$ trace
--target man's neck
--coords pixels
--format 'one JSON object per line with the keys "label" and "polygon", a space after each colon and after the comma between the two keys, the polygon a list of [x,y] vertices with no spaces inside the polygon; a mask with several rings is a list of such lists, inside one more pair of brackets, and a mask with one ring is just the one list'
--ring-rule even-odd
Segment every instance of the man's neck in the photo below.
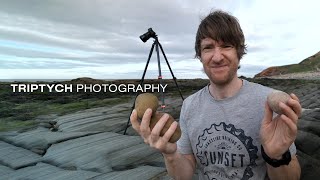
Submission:
{"label": "man's neck", "polygon": [[222,85],[218,85],[211,82],[209,88],[210,93],[216,100],[220,100],[234,96],[241,88],[243,83],[241,79],[237,77],[234,77],[229,83]]}

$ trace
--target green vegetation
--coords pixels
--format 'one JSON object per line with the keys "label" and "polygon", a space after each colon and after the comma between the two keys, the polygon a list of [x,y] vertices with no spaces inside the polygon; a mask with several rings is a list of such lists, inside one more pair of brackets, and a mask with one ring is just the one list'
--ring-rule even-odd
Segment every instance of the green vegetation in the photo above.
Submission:
{"label": "green vegetation", "polygon": [[4,118],[6,119],[0,119],[0,132],[13,130],[17,130],[29,127],[31,127],[37,124],[34,120],[26,121],[19,121],[13,120],[9,118]]}
{"label": "green vegetation", "polygon": [[280,66],[279,69],[281,73],[286,73],[284,74],[291,73],[296,73],[307,72],[318,71],[316,70],[320,69],[320,55],[316,54],[312,56],[308,58],[307,58],[298,64],[287,65],[285,66]]}
{"label": "green vegetation", "polygon": [[51,114],[62,115],[91,108],[109,106],[128,102],[132,100],[132,96],[128,95],[122,95],[120,96],[117,94],[114,95],[105,93],[98,93],[94,94],[86,93],[48,93],[43,92],[25,93],[13,93],[9,83],[0,83],[0,131],[18,130],[30,127],[37,125],[37,122],[35,120],[37,116],[42,115],[47,115]]}
{"label": "green vegetation", "polygon": [[[109,106],[113,106],[118,104],[131,102],[133,103],[136,93],[60,93],[38,92],[28,93],[13,93],[10,85],[11,83],[0,82],[0,131],[6,131],[23,129],[35,126],[39,123],[34,120],[41,115],[63,115],[91,108]],[[178,83],[184,96],[201,88],[208,83],[208,80],[204,80],[198,79],[197,81],[183,80],[178,80]],[[108,82],[97,81],[89,78],[81,79],[72,80],[71,83],[78,84],[115,83],[113,84],[130,83],[138,84],[140,80],[123,80]],[[180,96],[172,78],[167,80],[163,80],[163,83],[168,85],[166,89],[165,96]],[[152,84],[158,84],[159,80],[145,80],[145,83]],[[61,82],[63,85],[71,82]],[[29,82],[23,82],[23,84],[27,84]]]}
{"label": "green vegetation", "polygon": [[118,104],[129,102],[131,98],[127,97],[122,98],[118,98],[96,99],[85,99],[74,102],[66,103],[67,104],[52,103],[49,101],[43,101],[27,102],[19,104],[14,104],[9,102],[3,101],[0,102],[0,131],[16,130],[18,129],[25,128],[33,126],[38,123],[34,121],[37,116],[42,115],[53,114],[62,115],[91,108],[108,106],[112,106]]}

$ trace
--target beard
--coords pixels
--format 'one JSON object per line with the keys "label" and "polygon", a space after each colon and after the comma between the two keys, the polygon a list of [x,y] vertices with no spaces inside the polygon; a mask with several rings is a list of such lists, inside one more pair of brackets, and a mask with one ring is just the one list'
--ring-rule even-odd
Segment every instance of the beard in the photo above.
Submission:
{"label": "beard", "polygon": [[216,85],[221,86],[227,85],[229,83],[234,79],[237,74],[237,71],[238,67],[234,68],[235,67],[231,67],[227,73],[222,75],[220,74],[214,74],[208,69],[203,68],[204,73],[208,76],[211,82]]}

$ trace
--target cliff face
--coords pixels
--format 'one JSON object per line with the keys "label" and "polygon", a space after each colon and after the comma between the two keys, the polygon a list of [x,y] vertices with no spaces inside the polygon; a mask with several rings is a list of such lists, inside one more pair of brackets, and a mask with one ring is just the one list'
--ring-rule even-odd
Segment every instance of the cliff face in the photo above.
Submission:
{"label": "cliff face", "polygon": [[281,74],[280,68],[278,67],[270,67],[266,69],[259,73],[254,76],[255,77],[266,77],[270,76],[279,75]]}
{"label": "cliff face", "polygon": [[282,66],[278,66],[270,67],[257,74],[254,76],[255,78],[260,77],[267,77],[281,75],[296,73],[315,72],[320,72],[320,50],[319,52],[305,59],[299,63],[298,64],[294,64]]}

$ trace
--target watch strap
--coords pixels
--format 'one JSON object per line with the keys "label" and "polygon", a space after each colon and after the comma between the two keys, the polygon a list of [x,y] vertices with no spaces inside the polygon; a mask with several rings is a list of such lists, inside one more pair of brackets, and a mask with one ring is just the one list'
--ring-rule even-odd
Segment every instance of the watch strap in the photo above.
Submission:
{"label": "watch strap", "polygon": [[261,144],[261,154],[264,160],[270,165],[274,167],[278,167],[282,165],[288,165],[290,163],[291,159],[291,154],[289,150],[288,150],[282,155],[282,159],[279,160],[270,158],[265,152],[263,147]]}

